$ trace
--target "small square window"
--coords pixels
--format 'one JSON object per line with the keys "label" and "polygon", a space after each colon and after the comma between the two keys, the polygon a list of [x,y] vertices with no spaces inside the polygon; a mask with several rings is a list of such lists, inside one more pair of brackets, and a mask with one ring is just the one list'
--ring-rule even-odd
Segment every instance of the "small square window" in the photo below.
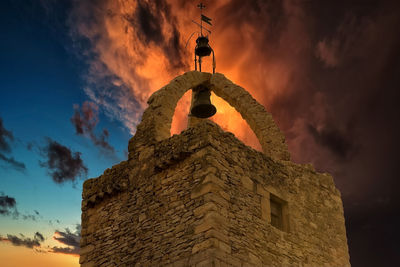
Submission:
{"label": "small square window", "polygon": [[270,211],[271,225],[279,229],[284,231],[288,231],[288,221],[287,206],[287,202],[283,200],[272,194],[270,194]]}
{"label": "small square window", "polygon": [[270,200],[271,216],[271,224],[276,227],[280,229],[282,229],[282,224],[283,226],[282,220],[283,222],[282,213],[282,207],[281,203],[276,202],[276,201],[272,199]]}

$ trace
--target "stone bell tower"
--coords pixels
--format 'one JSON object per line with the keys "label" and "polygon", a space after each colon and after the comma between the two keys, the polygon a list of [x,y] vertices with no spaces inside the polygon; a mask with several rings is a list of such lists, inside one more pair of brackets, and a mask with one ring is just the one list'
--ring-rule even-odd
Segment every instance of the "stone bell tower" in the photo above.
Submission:
{"label": "stone bell tower", "polygon": [[[136,133],[129,143],[129,158],[107,170],[99,178],[86,180],[83,186],[82,219],[80,262],[82,267],[116,266],[120,267],[143,266],[199,267],[216,266],[350,266],[341,197],[330,175],[318,173],[309,165],[301,165],[291,162],[285,139],[268,112],[246,91],[215,71],[214,51],[209,44],[208,35],[203,35],[203,30],[212,33],[201,22],[211,25],[211,19],[201,13],[205,6],[200,3],[200,27],[195,49],[195,70],[177,77],[151,96]],[[262,153],[245,145],[232,134],[225,132],[217,125],[205,119],[215,114],[216,109],[210,102],[210,90],[222,98],[237,110],[247,122],[257,137],[262,147]],[[189,128],[178,135],[170,136],[171,121],[178,101],[191,88],[193,92],[193,100],[189,120]],[[213,74],[201,72],[202,58],[212,55],[213,61]]]}
{"label": "stone bell tower", "polygon": [[[341,197],[330,175],[316,172],[312,166],[291,163],[284,137],[274,122],[271,115],[244,89],[234,84],[222,75],[191,71],[177,77],[151,96],[136,133],[129,143],[129,159],[107,170],[100,177],[85,181],[83,188],[82,215],[81,266],[198,266],[350,266]],[[206,120],[199,122],[178,135],[170,136],[170,127],[175,107],[178,101],[186,91],[201,85],[205,85],[235,108],[247,122],[261,143],[263,152],[259,152],[245,145],[232,134],[224,131],[217,125]]]}

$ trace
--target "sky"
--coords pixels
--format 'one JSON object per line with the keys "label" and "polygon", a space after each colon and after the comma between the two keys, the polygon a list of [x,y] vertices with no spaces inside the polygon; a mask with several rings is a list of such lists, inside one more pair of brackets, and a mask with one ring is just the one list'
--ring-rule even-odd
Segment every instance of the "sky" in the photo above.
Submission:
{"label": "sky", "polygon": [[[167,0],[145,1],[119,0],[2,0],[0,4],[0,25],[2,37],[0,44],[0,260],[2,266],[78,266],[82,182],[86,179],[99,176],[106,169],[127,158],[127,144],[134,133],[149,96],[176,76],[193,69],[194,37],[188,38],[199,30],[190,20],[199,18],[198,1]],[[400,70],[400,5],[395,1],[352,0],[348,1],[317,0],[251,1],[224,0],[220,1],[203,1],[207,7],[203,13],[212,19],[210,42],[216,54],[216,70],[245,89],[273,115],[275,121],[286,137],[292,160],[298,163],[312,163],[318,171],[331,173],[343,199],[351,266],[395,266],[400,251],[398,158],[400,129],[398,122]],[[212,100],[218,111],[213,120],[226,130],[232,132],[246,144],[260,151],[260,146],[254,134],[238,113],[220,98],[212,95]],[[191,93],[187,92],[177,104],[170,134],[180,133],[186,126]],[[205,60],[203,71],[211,71],[211,62]]]}

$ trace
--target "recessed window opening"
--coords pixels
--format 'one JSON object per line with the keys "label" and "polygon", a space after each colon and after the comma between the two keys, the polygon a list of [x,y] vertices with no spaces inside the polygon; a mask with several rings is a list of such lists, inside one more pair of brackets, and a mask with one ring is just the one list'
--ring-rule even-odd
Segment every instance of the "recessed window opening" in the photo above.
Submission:
{"label": "recessed window opening", "polygon": [[286,231],[288,230],[288,225],[287,206],[287,202],[283,200],[272,194],[270,194],[270,207],[271,225],[279,229]]}
{"label": "recessed window opening", "polygon": [[271,211],[271,224],[276,227],[281,229],[282,227],[282,205],[279,203],[271,199],[270,203]]}

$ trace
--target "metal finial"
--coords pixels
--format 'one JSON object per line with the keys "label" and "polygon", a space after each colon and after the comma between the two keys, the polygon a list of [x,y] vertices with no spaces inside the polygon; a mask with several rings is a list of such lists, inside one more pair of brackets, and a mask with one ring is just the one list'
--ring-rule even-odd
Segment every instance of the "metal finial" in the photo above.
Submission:
{"label": "metal finial", "polygon": [[203,9],[207,6],[204,5],[202,5],[204,4],[200,2],[197,6],[201,11]]}

